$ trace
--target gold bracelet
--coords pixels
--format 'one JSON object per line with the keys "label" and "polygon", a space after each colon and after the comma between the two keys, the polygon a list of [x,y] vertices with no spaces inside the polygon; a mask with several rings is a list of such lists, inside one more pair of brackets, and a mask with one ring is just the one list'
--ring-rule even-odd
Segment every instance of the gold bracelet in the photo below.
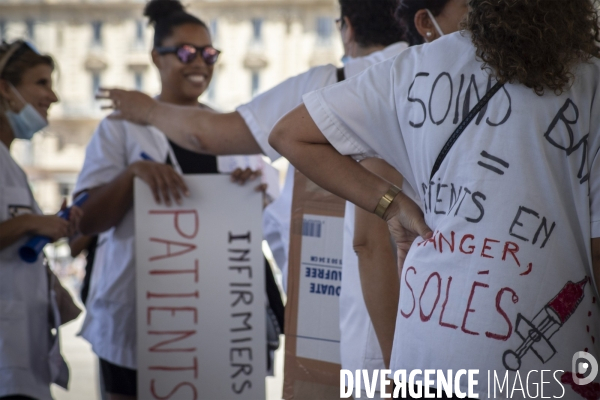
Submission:
{"label": "gold bracelet", "polygon": [[395,185],[391,185],[387,192],[381,197],[377,206],[374,212],[376,215],[383,219],[385,213],[395,197],[402,191],[400,188]]}

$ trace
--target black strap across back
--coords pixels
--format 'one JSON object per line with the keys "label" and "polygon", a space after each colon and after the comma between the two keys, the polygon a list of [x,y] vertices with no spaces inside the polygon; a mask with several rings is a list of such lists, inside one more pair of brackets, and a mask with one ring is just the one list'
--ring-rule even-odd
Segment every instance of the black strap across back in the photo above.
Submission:
{"label": "black strap across back", "polygon": [[502,88],[503,84],[499,82],[497,82],[472,109],[454,131],[445,144],[439,154],[433,166],[430,177],[431,180],[440,167],[445,158],[456,141],[473,119],[497,92]]}

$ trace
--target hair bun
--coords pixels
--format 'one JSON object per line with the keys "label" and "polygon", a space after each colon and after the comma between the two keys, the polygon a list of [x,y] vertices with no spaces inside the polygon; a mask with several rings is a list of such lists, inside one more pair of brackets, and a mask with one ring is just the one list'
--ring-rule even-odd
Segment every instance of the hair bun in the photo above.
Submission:
{"label": "hair bun", "polygon": [[155,24],[160,19],[168,17],[172,14],[178,12],[184,11],[184,7],[179,0],[150,0],[146,5],[144,11],[144,16],[149,17],[149,24]]}

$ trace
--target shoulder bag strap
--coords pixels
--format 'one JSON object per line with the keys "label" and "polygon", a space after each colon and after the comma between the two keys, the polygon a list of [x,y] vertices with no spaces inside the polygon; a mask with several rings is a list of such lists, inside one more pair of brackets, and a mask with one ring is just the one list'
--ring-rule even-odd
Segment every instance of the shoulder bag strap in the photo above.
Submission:
{"label": "shoulder bag strap", "polygon": [[341,68],[337,68],[336,74],[337,78],[337,82],[340,82],[345,80],[345,74],[344,67],[339,67]]}
{"label": "shoulder bag strap", "polygon": [[467,115],[452,134],[443,147],[438,156],[433,166],[430,177],[430,180],[432,180],[445,158],[456,141],[471,121],[475,117],[494,95],[496,93],[502,88],[503,84],[497,82],[484,96]]}

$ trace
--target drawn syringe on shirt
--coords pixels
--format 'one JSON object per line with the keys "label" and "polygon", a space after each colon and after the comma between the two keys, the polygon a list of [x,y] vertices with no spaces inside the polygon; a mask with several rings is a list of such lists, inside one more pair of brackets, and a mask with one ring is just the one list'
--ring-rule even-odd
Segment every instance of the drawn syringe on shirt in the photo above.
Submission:
{"label": "drawn syringe on shirt", "polygon": [[556,296],[548,302],[536,316],[530,321],[519,313],[517,316],[515,331],[523,341],[521,345],[515,350],[508,350],[503,353],[503,364],[507,370],[518,371],[521,365],[521,360],[526,354],[530,350],[544,363],[551,359],[557,351],[549,340],[565,323],[575,311],[584,297],[584,288],[588,281],[587,276],[584,279],[576,283],[569,280]]}

